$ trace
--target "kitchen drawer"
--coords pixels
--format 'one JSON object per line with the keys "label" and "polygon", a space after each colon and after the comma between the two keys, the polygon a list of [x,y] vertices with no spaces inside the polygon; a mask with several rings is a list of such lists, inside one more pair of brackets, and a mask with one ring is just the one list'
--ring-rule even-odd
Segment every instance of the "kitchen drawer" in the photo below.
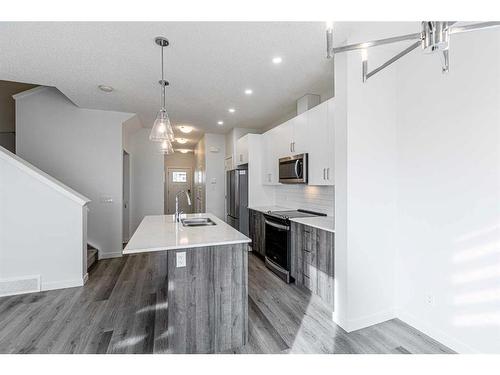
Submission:
{"label": "kitchen drawer", "polygon": [[294,277],[297,285],[301,285],[322,299],[329,306],[333,308],[334,287],[334,234],[327,231],[297,223],[292,222],[292,256],[293,264],[292,268]]}
{"label": "kitchen drawer", "polygon": [[308,264],[315,265],[316,263],[317,255],[316,251],[310,251],[303,249],[302,252],[302,258],[303,262]]}

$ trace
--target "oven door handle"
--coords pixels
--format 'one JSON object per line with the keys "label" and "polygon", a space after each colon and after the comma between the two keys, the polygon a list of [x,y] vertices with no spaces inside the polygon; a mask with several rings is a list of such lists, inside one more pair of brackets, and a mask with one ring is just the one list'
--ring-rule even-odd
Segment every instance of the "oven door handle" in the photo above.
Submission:
{"label": "oven door handle", "polygon": [[301,161],[297,160],[296,160],[294,168],[295,170],[295,174],[296,178],[300,178],[298,170],[299,162]]}
{"label": "oven door handle", "polygon": [[270,220],[265,219],[265,224],[283,230],[287,231],[291,229],[289,228],[291,227],[283,225],[269,221]]}

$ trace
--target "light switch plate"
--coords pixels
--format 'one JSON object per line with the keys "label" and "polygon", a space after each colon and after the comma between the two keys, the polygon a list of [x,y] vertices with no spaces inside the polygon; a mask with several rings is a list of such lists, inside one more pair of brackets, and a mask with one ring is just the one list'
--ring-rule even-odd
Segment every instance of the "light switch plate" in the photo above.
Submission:
{"label": "light switch plate", "polygon": [[100,199],[100,203],[109,204],[113,203],[113,198],[109,196],[101,196]]}
{"label": "light switch plate", "polygon": [[176,267],[178,268],[182,267],[186,267],[186,252],[177,252],[176,255]]}

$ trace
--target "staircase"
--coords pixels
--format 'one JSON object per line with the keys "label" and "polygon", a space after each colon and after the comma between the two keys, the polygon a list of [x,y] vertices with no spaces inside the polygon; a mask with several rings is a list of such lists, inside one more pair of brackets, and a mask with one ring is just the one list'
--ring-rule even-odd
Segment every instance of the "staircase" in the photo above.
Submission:
{"label": "staircase", "polygon": [[88,244],[87,247],[87,271],[89,271],[92,267],[93,265],[97,263],[98,259],[98,252],[95,248]]}

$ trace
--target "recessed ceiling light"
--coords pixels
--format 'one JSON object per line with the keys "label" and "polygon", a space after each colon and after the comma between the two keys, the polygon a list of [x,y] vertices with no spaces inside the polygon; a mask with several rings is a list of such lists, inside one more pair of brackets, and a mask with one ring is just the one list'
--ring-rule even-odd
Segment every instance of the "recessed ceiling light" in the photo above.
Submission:
{"label": "recessed ceiling light", "polygon": [[113,90],[114,92],[114,88],[110,86],[106,85],[99,85],[98,88],[102,91],[108,93],[112,92]]}
{"label": "recessed ceiling light", "polygon": [[253,92],[253,90],[251,89],[247,89],[244,91],[246,95],[251,95]]}
{"label": "recessed ceiling light", "polygon": [[179,126],[179,130],[183,133],[187,134],[191,132],[193,129],[192,127],[188,126],[187,126],[181,125],[183,126]]}
{"label": "recessed ceiling light", "polygon": [[183,154],[185,154],[192,151],[193,150],[187,149],[177,149],[174,151],[177,151]]}
{"label": "recessed ceiling light", "polygon": [[282,62],[282,58],[278,56],[276,58],[275,56],[272,60],[273,63],[276,64],[280,64]]}
{"label": "recessed ceiling light", "polygon": [[228,112],[233,113],[235,112],[235,109],[234,108],[230,108],[229,107]]}
{"label": "recessed ceiling light", "polygon": [[222,121],[218,121],[217,123],[218,125],[222,125],[225,123]]}
{"label": "recessed ceiling light", "polygon": [[176,138],[176,141],[181,144],[183,144],[187,143],[188,140],[184,138]]}

